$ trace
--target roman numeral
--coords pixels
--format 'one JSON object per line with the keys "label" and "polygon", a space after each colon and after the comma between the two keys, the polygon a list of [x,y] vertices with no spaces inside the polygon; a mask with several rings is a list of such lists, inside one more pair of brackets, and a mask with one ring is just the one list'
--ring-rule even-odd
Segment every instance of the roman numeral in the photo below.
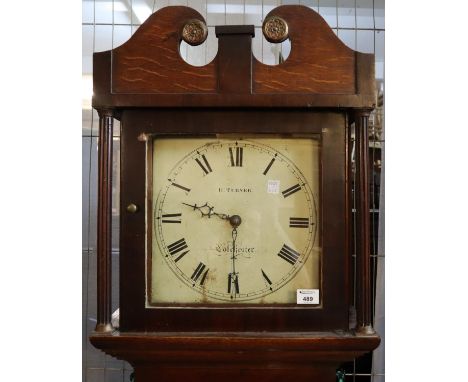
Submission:
{"label": "roman numeral", "polygon": [[176,213],[172,214],[163,214],[161,215],[162,219],[162,223],[181,223],[181,219],[177,219],[179,216],[180,218],[182,214],[180,213]]}
{"label": "roman numeral", "polygon": [[268,276],[266,274],[263,270],[264,269],[261,269],[262,275],[265,280],[266,280],[269,285],[273,284],[272,283]]}
{"label": "roman numeral", "polygon": [[[188,248],[184,238],[181,239],[167,246],[167,248],[171,256],[173,256],[177,254],[183,250]],[[178,261],[190,251],[188,250],[179,254],[177,258],[173,261],[177,262]]]}
{"label": "roman numeral", "polygon": [[[200,278],[200,285],[202,286],[204,283],[206,279],[207,274],[209,270],[210,269],[206,268],[206,265],[201,262],[200,262],[195,270],[192,275],[191,278],[194,283],[193,285],[193,287],[199,278]],[[201,275],[201,279],[200,277]]]}
{"label": "roman numeral", "polygon": [[190,192],[190,189],[186,187],[185,187],[173,182],[171,182],[172,185],[183,190],[187,192]]}
{"label": "roman numeral", "polygon": [[263,175],[266,175],[275,161],[275,158],[272,158],[272,159],[269,163],[265,169],[263,173]]}
{"label": "roman numeral", "polygon": [[300,255],[300,254],[285,244],[284,244],[278,255],[280,257],[291,264],[294,265],[297,261]]}
{"label": "roman numeral", "polygon": [[301,189],[301,186],[298,184],[295,185],[283,191],[282,192],[282,193],[285,198],[293,194]]}
{"label": "roman numeral", "polygon": [[202,164],[200,160],[197,157],[195,160],[204,172],[206,174],[208,174],[213,171],[212,170],[204,154],[201,156],[203,160],[206,167]]}
{"label": "roman numeral", "polygon": [[232,287],[232,285],[234,285],[234,289],[236,294],[239,294],[239,283],[238,276],[237,274],[229,273],[228,278],[228,293],[231,293]]}
{"label": "roman numeral", "polygon": [[289,227],[296,228],[308,228],[309,226],[309,220],[308,218],[290,217],[290,220]]}
{"label": "roman numeral", "polygon": [[233,148],[231,147],[229,147],[230,156],[231,164],[232,167],[242,167],[243,163],[243,147],[236,147],[235,150],[235,161],[234,159],[234,155]]}

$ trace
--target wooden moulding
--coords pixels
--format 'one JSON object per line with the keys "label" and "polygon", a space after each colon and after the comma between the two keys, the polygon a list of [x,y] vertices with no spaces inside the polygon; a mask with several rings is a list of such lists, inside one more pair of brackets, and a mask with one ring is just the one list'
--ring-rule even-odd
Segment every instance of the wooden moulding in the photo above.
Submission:
{"label": "wooden moulding", "polygon": [[147,21],[141,25],[129,41],[112,51],[112,93],[124,93],[134,94],[143,93],[211,93],[216,92],[217,84],[215,61],[201,67],[195,67],[185,62],[181,57],[179,51],[179,45],[182,39],[182,31],[187,21],[195,19],[205,22],[198,12],[191,8],[180,6],[163,8],[149,17]]}
{"label": "wooden moulding", "polygon": [[114,357],[127,360],[134,367],[136,381],[141,382],[153,382],[156,376],[159,382],[184,380],[197,381],[253,381],[257,382],[290,379],[299,382],[314,381],[327,382],[336,381],[336,370],[341,363],[351,360],[378,346],[380,340],[377,336],[367,337],[354,336],[344,333],[329,332],[309,333],[277,333],[273,334],[249,333],[116,333],[106,335],[95,335],[91,337],[91,343]]}
{"label": "wooden moulding", "polygon": [[[353,51],[344,45],[315,11],[299,5],[285,5],[274,9],[265,17],[278,16],[287,23],[292,49],[289,57],[281,65],[269,66],[257,61],[251,51],[254,26],[217,26],[218,52],[213,61],[202,67],[189,66],[180,55],[179,49],[185,25],[206,21],[193,9],[179,6],[162,8],[151,16],[125,44],[113,50],[94,54],[94,84],[93,107],[100,110],[100,128],[98,246],[98,325],[90,340],[93,345],[111,355],[129,361],[134,367],[137,382],[162,381],[188,380],[259,381],[290,379],[297,381],[334,381],[337,366],[376,348],[381,340],[371,329],[368,227],[367,205],[368,189],[366,146],[367,132],[367,112],[375,106],[374,56]],[[325,250],[336,255],[327,258],[324,268],[339,270],[338,282],[328,293],[330,309],[326,315],[291,310],[285,313],[236,309],[235,312],[195,309],[190,312],[145,308],[145,214],[122,214],[120,235],[121,261],[121,305],[120,332],[114,331],[110,323],[110,270],[112,139],[112,117],[122,120],[121,185],[121,208],[132,202],[141,207],[145,205],[145,144],[138,138],[147,134],[282,133],[322,135],[325,165],[325,190],[337,187],[339,192],[328,192],[324,199],[330,226],[324,237]],[[358,332],[348,331],[349,281],[347,275],[350,214],[345,211],[350,208],[350,162],[348,125],[351,119],[356,119],[358,138],[358,193],[365,192],[359,201],[358,224],[360,246],[358,250]]]}
{"label": "wooden moulding", "polygon": [[[204,23],[203,17],[195,10],[180,5],[162,8],[149,17],[126,43],[112,50],[94,54],[94,86],[93,107],[98,108],[151,107],[318,107],[372,108],[376,102],[374,83],[374,56],[353,51],[342,43],[319,14],[307,7],[298,5],[284,5],[274,9],[266,17],[279,16],[288,24],[291,52],[287,60],[278,65],[266,65],[257,60],[251,52],[251,41],[254,34],[254,26],[231,26],[215,27],[218,40],[218,51],[216,57],[205,66],[192,66],[184,61],[179,51],[184,25],[193,20]],[[236,76],[239,82],[233,81]]]}
{"label": "wooden moulding", "polygon": [[[185,362],[191,361],[199,363],[206,362],[231,362],[238,363],[244,361],[251,363],[253,361],[263,362],[267,360],[279,363],[296,362],[307,360],[348,361],[366,352],[369,348],[378,346],[381,339],[377,336],[356,336],[345,333],[329,332],[269,333],[265,334],[249,332],[233,333],[198,333],[188,332],[170,333],[160,332],[134,333],[130,332],[122,333],[117,331],[111,334],[92,335],[90,339],[93,345],[118,358],[126,357],[132,361],[141,360],[145,356],[147,360],[156,359],[165,362],[180,362],[179,354],[186,354]],[[274,354],[274,349],[280,349],[292,356],[287,358],[284,353]],[[221,357],[211,358],[207,351],[217,353]]]}
{"label": "wooden moulding", "polygon": [[310,8],[303,6],[281,6],[272,10],[266,18],[278,16],[285,20],[288,26],[291,49],[289,57],[281,64],[272,66],[263,64],[255,58],[254,71],[254,93],[261,93],[350,94],[356,94],[355,52],[343,44],[328,26],[323,18]]}

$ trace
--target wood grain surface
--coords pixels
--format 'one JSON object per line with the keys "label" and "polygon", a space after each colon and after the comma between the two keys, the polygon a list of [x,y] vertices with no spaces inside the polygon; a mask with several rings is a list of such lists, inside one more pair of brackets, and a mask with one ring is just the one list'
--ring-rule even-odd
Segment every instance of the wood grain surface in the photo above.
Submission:
{"label": "wood grain surface", "polygon": [[257,60],[251,51],[254,26],[216,26],[216,36],[218,40],[218,51],[214,60],[204,66],[193,66],[184,61],[179,52],[183,26],[191,19],[204,20],[198,12],[188,7],[174,6],[162,8],[149,17],[126,43],[110,51],[94,53],[94,85],[93,108],[149,107],[319,107],[372,108],[376,102],[374,79],[374,56],[353,51],[344,45],[319,14],[305,6],[295,5],[285,5],[274,9],[268,14],[281,16],[288,23],[291,52],[286,61],[278,65],[266,65]]}
{"label": "wood grain surface", "polygon": [[321,332],[313,333],[222,333],[121,333],[117,331],[108,335],[93,335],[90,340],[94,346],[117,358],[126,360],[134,366],[136,382],[171,381],[213,381],[242,382],[253,381],[258,382],[292,380],[296,382],[331,382],[336,380],[336,370],[342,362],[349,361],[378,346],[380,340],[378,336],[359,336],[352,333]]}
{"label": "wood grain surface", "polygon": [[180,55],[179,47],[182,39],[182,30],[185,23],[192,19],[205,20],[198,12],[191,8],[180,6],[173,6],[160,9],[146,20],[135,33],[130,40],[112,51],[112,92],[117,93],[211,93],[216,91],[217,85],[216,67],[214,62],[202,67],[195,67],[185,62]]}
{"label": "wood grain surface", "polygon": [[356,89],[355,82],[355,52],[344,45],[329,27],[324,19],[317,13],[308,7],[297,5],[284,5],[274,9],[265,17],[280,16],[287,22],[289,29],[289,37],[291,41],[291,51],[289,57],[282,64],[271,66],[263,64],[255,59],[253,68],[254,88],[254,93],[309,93],[332,94],[354,94]]}

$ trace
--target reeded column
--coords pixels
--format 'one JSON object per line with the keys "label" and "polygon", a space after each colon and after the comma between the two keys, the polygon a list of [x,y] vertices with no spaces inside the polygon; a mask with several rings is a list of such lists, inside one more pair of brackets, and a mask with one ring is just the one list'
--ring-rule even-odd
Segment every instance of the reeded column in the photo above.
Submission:
{"label": "reeded column", "polygon": [[355,187],[356,209],[356,244],[357,278],[357,329],[359,334],[368,335],[374,334],[375,332],[372,326],[371,315],[371,286],[370,263],[370,225],[369,202],[369,164],[368,125],[370,110],[366,109],[355,111],[355,162],[356,168]]}
{"label": "reeded column", "polygon": [[113,141],[113,111],[109,109],[98,109],[99,119],[98,165],[98,186],[97,255],[97,322],[95,331],[100,333],[113,331],[111,320],[111,279],[112,275],[111,270],[111,235],[112,229],[111,224],[112,218],[111,214],[112,208],[112,163]]}

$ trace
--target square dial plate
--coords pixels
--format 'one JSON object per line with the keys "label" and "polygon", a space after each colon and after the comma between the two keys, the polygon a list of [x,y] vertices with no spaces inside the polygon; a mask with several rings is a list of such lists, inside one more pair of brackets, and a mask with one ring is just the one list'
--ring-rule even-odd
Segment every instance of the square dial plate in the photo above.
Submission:
{"label": "square dial plate", "polygon": [[151,210],[148,233],[150,244],[147,256],[147,294],[149,307],[164,304],[252,304],[257,305],[296,304],[297,289],[321,289],[320,208],[320,141],[315,137],[304,137],[261,135],[237,136],[219,135],[201,138],[185,137],[153,137],[149,144],[149,183],[148,206]]}

